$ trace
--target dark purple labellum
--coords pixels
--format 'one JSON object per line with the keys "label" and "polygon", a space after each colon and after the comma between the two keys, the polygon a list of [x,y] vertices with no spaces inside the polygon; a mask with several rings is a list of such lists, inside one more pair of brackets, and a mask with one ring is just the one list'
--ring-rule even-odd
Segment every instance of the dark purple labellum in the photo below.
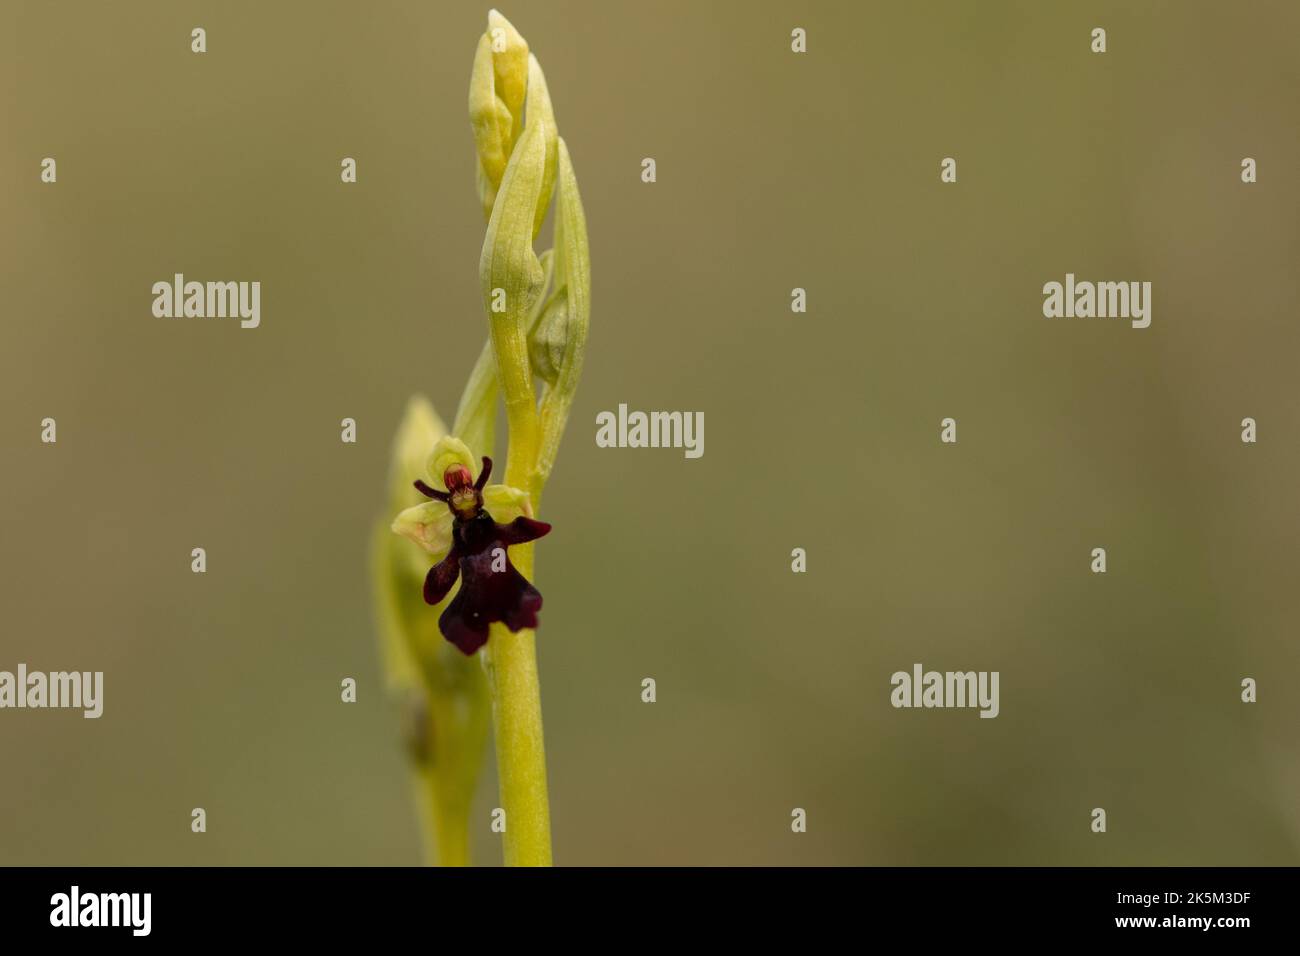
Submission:
{"label": "dark purple labellum", "polygon": [[469,486],[466,474],[448,472],[444,480],[450,492],[439,492],[417,481],[415,486],[424,494],[447,503],[453,515],[453,546],[445,558],[427,572],[422,595],[430,606],[441,602],[460,578],[461,588],[439,618],[439,627],[445,638],[469,656],[487,641],[490,622],[503,622],[512,631],[537,627],[543,597],[509,560],[507,547],[539,539],[552,529],[550,524],[522,516],[507,524],[497,523],[484,508],[481,493],[491,469],[491,458],[484,457],[482,470],[477,481]]}

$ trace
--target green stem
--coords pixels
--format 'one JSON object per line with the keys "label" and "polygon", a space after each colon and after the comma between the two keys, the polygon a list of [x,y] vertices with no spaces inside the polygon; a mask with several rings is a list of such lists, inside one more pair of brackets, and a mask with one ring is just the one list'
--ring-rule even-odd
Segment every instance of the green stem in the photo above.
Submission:
{"label": "green stem", "polygon": [[504,857],[506,866],[550,866],[552,862],[548,792],[534,633],[530,629],[512,633],[502,625],[494,624],[487,648],[487,671],[493,706],[500,795],[506,818]]}
{"label": "green stem", "polygon": [[[539,685],[534,634],[530,629],[513,633],[502,624],[493,624],[484,650],[495,732],[500,798],[506,817],[504,852],[506,866],[551,866],[552,860],[548,794]],[[528,492],[535,504],[538,491],[535,471],[538,452],[538,420],[527,350],[525,311],[516,304],[508,318],[491,320],[491,336],[508,423],[508,439],[505,484]],[[534,547],[529,543],[511,548],[513,564],[524,577],[534,581]]]}

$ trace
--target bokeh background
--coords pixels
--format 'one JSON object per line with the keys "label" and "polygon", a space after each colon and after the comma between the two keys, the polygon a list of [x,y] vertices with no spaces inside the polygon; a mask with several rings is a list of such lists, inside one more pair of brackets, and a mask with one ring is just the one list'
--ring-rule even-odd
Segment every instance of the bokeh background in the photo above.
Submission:
{"label": "bokeh background", "polygon": [[[1293,864],[1300,862],[1297,305],[1300,7],[1292,3],[590,3],[503,6],[542,62],[587,206],[594,268],[593,321],[585,376],[545,506],[556,530],[537,551],[546,608],[538,636],[557,863],[575,864]],[[423,391],[449,419],[485,332],[476,269],[483,232],[465,104],[470,64],[487,5],[433,3],[5,3],[1,9],[0,668],[104,670],[106,713],[0,711],[0,862],[11,864],[415,864],[421,847],[394,704],[385,697],[366,563],[369,529],[383,507],[389,440],[409,394]],[[1001,671],[1001,715],[891,709],[889,675],[918,661],[928,668]],[[179,271],[194,279],[261,280],[263,325],[154,319],[150,285]],[[1043,282],[1079,278],[1153,281],[1153,326],[1041,317]],[[704,411],[706,454],[596,448],[594,416],[623,402],[635,409]],[[475,860],[499,862],[491,757],[478,796]],[[1094,546],[1108,548],[1109,574],[1088,573]],[[341,157],[358,159],[359,183],[339,183]],[[942,157],[958,159],[959,183],[939,184]],[[938,442],[944,416],[959,420],[959,444]],[[58,185],[38,181],[42,157],[58,159]],[[1108,29],[1109,53],[1089,52],[1091,27]],[[342,417],[359,421],[358,445],[339,442]],[[1240,443],[1242,417],[1258,419],[1259,444]],[[43,417],[58,419],[58,445],[38,441]],[[359,703],[339,703],[344,676],[358,678]],[[1243,676],[1259,681],[1258,704],[1238,701]],[[792,287],[808,289],[808,314],[790,314]],[[207,548],[208,574],[190,573],[190,549]],[[1258,159],[1259,183],[1240,183],[1243,156]],[[807,548],[808,573],[790,573],[791,548]],[[189,832],[193,806],[207,808],[208,833]],[[793,27],[808,30],[808,54],[789,52]],[[190,53],[192,27],[207,28],[208,53]],[[1109,833],[1089,832],[1095,806],[1108,809]],[[808,810],[808,833],[790,832],[791,808]],[[644,676],[658,680],[658,703],[640,702]],[[658,160],[656,184],[638,177],[645,156]]]}

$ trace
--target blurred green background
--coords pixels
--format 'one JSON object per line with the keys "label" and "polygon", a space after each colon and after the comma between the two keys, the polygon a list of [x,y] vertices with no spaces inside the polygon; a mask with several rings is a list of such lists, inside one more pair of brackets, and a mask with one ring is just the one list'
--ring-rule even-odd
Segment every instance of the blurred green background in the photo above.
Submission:
{"label": "blurred green background", "polygon": [[[541,60],[584,195],[592,244],[594,316],[586,372],[542,516],[556,526],[537,554],[546,607],[538,636],[557,863],[570,864],[1293,864],[1300,862],[1300,775],[1297,304],[1300,7],[1292,3],[590,3],[503,6]],[[0,862],[11,864],[406,864],[420,861],[418,831],[394,704],[385,698],[367,575],[368,534],[383,505],[389,440],[409,394],[424,391],[448,420],[485,333],[476,269],[483,232],[465,104],[470,65],[488,6],[388,1],[363,4],[5,3],[0,14],[0,209],[4,315],[0,343],[0,668],[104,670],[106,713],[0,711]],[[891,709],[889,674],[912,666],[1001,671],[1001,715]],[[262,282],[262,327],[152,317],[150,285],[172,276]],[[1041,286],[1065,275],[1153,282],[1153,324],[1043,319]],[[623,402],[634,409],[704,411],[706,454],[596,448],[594,416]],[[475,859],[499,862],[491,757],[478,799]],[[1108,548],[1109,574],[1088,573],[1094,546]],[[1108,29],[1109,53],[1089,53],[1091,27]],[[341,157],[358,159],[359,183],[339,183]],[[958,159],[959,183],[939,184],[942,157]],[[938,442],[944,416],[959,420],[958,445]],[[1239,442],[1242,417],[1259,420],[1259,444]],[[1259,681],[1259,704],[1238,701],[1243,676]],[[1240,183],[1241,157],[1258,159],[1259,183]],[[342,417],[359,421],[359,444],[339,442]],[[38,181],[42,157],[58,159],[58,184]],[[190,573],[190,548],[207,548],[208,574]],[[58,419],[58,445],[38,441],[43,417]],[[344,676],[358,678],[359,703],[339,703]],[[808,810],[808,833],[790,833],[791,807]],[[808,314],[790,314],[794,286],[808,289]],[[790,573],[791,548],[807,548],[808,573]],[[789,52],[793,27],[808,30],[808,54]],[[208,53],[190,53],[192,27],[208,30]],[[1109,833],[1089,832],[1095,806],[1108,809]],[[194,806],[208,810],[208,833],[189,832]],[[658,680],[658,703],[639,701],[644,676]],[[645,156],[658,160],[658,183],[639,181]]]}

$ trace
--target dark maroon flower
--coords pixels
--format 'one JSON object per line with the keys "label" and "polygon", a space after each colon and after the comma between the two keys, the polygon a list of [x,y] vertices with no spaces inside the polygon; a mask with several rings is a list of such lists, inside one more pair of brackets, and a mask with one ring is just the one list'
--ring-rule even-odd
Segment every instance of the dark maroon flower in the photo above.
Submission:
{"label": "dark maroon flower", "polygon": [[485,510],[482,492],[492,469],[492,460],[485,456],[478,480],[472,483],[469,469],[458,463],[448,468],[443,477],[447,492],[440,492],[419,479],[413,484],[422,494],[447,504],[453,517],[451,550],[428,571],[423,588],[424,601],[433,606],[441,602],[459,578],[462,586],[438,619],[442,635],[469,656],[488,640],[490,623],[500,621],[512,631],[537,627],[543,596],[510,562],[507,547],[539,539],[550,531],[552,525],[521,515],[508,524],[499,523]]}

